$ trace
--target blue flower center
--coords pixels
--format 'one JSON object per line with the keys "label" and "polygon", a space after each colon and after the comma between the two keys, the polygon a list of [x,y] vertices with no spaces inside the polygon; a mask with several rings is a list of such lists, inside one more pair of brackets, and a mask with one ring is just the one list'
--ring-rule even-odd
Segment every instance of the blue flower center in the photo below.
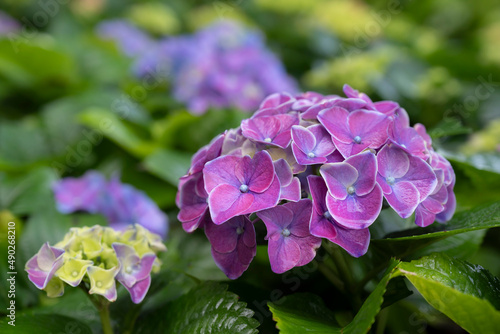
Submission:
{"label": "blue flower center", "polygon": [[323,215],[326,219],[328,219],[332,218],[332,217],[329,211],[325,211]]}
{"label": "blue flower center", "polygon": [[239,236],[240,235],[244,233],[244,228],[240,227],[239,226],[236,230],[236,232]]}
{"label": "blue flower center", "polygon": [[395,178],[391,176],[386,178],[386,182],[390,185],[394,185],[395,181]]}
{"label": "blue flower center", "polygon": [[349,186],[347,189],[348,194],[351,195],[355,193],[355,188],[353,186]]}
{"label": "blue flower center", "polygon": [[361,142],[361,137],[359,136],[355,136],[353,140],[354,140],[355,143],[360,144]]}
{"label": "blue flower center", "polygon": [[315,158],[315,154],[312,152],[310,152],[306,155],[310,158]]}
{"label": "blue flower center", "polygon": [[245,193],[248,192],[249,187],[245,184],[242,184],[239,188],[239,189],[241,193]]}
{"label": "blue flower center", "polygon": [[285,228],[281,231],[283,232],[281,233],[284,237],[288,237],[291,233],[287,228]]}

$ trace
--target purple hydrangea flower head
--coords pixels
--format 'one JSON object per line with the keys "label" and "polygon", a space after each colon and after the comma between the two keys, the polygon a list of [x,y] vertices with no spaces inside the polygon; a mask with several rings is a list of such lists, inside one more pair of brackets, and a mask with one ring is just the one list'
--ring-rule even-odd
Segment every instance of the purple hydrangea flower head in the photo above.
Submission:
{"label": "purple hydrangea flower head", "polygon": [[350,157],[343,162],[336,163],[324,164],[320,169],[320,173],[325,181],[328,189],[328,194],[326,198],[327,208],[331,215],[341,226],[351,229],[364,229],[374,222],[381,210],[383,197],[380,187],[376,182],[377,168],[377,163],[375,155],[372,152],[368,151]]}
{"label": "purple hydrangea flower head", "polygon": [[361,109],[350,112],[346,109],[341,107],[336,106],[323,110],[318,114],[318,118],[321,123],[331,135],[335,146],[344,157],[348,157],[369,148],[377,149],[385,143],[388,137],[387,130],[391,122],[390,118],[383,114],[375,111]]}
{"label": "purple hydrangea flower head", "polygon": [[377,156],[378,166],[378,170],[377,181],[380,185],[384,193],[384,196],[391,207],[403,218],[409,217],[414,211],[420,202],[424,201],[435,189],[437,185],[437,178],[430,165],[420,158],[410,155],[401,148],[394,144],[388,144],[381,149]]}
{"label": "purple hydrangea flower head", "polygon": [[55,196],[57,208],[61,213],[69,213],[81,210],[96,213],[99,209],[101,198],[102,190],[106,185],[106,181],[103,175],[93,171],[89,171],[79,178],[68,177],[63,179],[54,185],[53,189]]}
{"label": "purple hydrangea flower head", "polygon": [[[370,239],[369,226],[374,223],[382,209],[384,197],[400,216],[407,217],[416,211],[416,225],[426,226],[435,221],[444,222],[450,219],[455,210],[456,202],[453,192],[455,176],[449,162],[433,150],[431,139],[421,124],[410,127],[408,113],[394,101],[373,102],[367,95],[345,85],[346,98],[309,92],[293,96],[287,93],[275,93],[263,100],[254,115],[242,121],[240,127],[225,132],[195,154],[187,174],[180,179],[176,202],[180,209],[179,218],[188,233],[202,226],[212,245],[212,254],[217,264],[229,278],[237,278],[246,270],[255,253],[255,225],[263,221],[267,228],[268,252],[273,271],[281,273],[311,261],[322,237],[337,244],[353,256],[358,257],[366,254]],[[246,61],[228,57],[225,62],[234,70],[244,66]],[[238,82],[225,86],[230,76],[217,75],[217,84],[227,91]],[[260,219],[252,222],[248,219],[255,213]],[[233,46],[234,41],[220,48],[228,50]]]}
{"label": "purple hydrangea flower head", "polygon": [[205,226],[205,233],[212,246],[212,254],[215,261],[219,268],[231,279],[236,279],[246,270],[256,253],[256,237],[254,227],[252,223],[246,216],[242,215],[230,219],[222,225],[217,225],[209,221]]}
{"label": "purple hydrangea flower head", "polygon": [[291,140],[291,129],[293,125],[298,125],[299,121],[298,117],[294,115],[282,114],[283,115],[265,116],[243,120],[241,124],[242,134],[246,137],[260,143],[277,146],[283,148],[287,148]]}
{"label": "purple hydrangea flower head", "polygon": [[26,264],[25,270],[28,272],[28,276],[31,282],[39,289],[45,289],[57,270],[63,265],[63,258],[64,250],[55,247],[51,247],[47,241],[41,248],[38,253],[33,256]]}
{"label": "purple hydrangea flower head", "polygon": [[0,10],[0,37],[6,35],[10,33],[14,33],[20,30],[21,26],[16,20],[8,15],[4,12]]}
{"label": "purple hydrangea flower head", "polygon": [[205,189],[209,195],[208,198],[209,207],[212,219],[215,224],[221,224],[233,217],[266,209],[274,206],[278,203],[280,196],[280,185],[278,177],[276,177],[273,162],[270,155],[266,151],[262,151],[255,154],[253,158],[246,156],[242,157],[230,156],[220,157],[206,164],[203,171],[205,184]]}
{"label": "purple hydrangea flower head", "polygon": [[258,217],[263,221],[267,228],[268,252],[272,270],[276,273],[282,273],[297,266],[302,266],[312,261],[321,243],[321,239],[313,236],[309,230],[309,225],[312,209],[312,202],[308,199],[304,199],[297,202],[291,202],[263,211],[257,213]]}
{"label": "purple hydrangea flower head", "polygon": [[101,38],[115,41],[126,55],[130,57],[135,57],[152,48],[154,44],[147,34],[128,22],[121,20],[113,20],[109,21],[103,22],[97,27],[97,33]]}
{"label": "purple hydrangea flower head", "polygon": [[355,257],[359,257],[366,254],[370,240],[370,233],[368,228],[358,229],[348,229],[338,224],[334,219],[330,213],[326,203],[327,193],[328,189],[323,179],[319,176],[311,175],[307,177],[313,203],[313,207],[310,225],[310,230],[311,234],[318,237],[325,238],[343,248],[350,254]]}
{"label": "purple hydrangea flower head", "polygon": [[286,200],[296,202],[301,199],[301,189],[300,182],[298,178],[293,176],[292,170],[289,164],[283,159],[280,159],[275,161],[274,162],[275,171],[281,185],[280,200]]}
{"label": "purple hydrangea flower head", "polygon": [[151,282],[151,278],[150,274],[154,263],[156,259],[156,255],[153,253],[147,253],[140,257],[134,249],[134,248],[129,245],[114,242],[112,246],[117,256],[121,268],[116,276],[116,278],[127,290],[130,293],[132,301],[137,304],[143,300],[149,288]]}
{"label": "purple hydrangea flower head", "polygon": [[324,128],[322,125],[318,124],[319,125],[314,125],[307,128],[300,126],[293,126],[291,132],[293,141],[292,148],[294,155],[298,163],[304,165],[319,164],[327,162],[327,157],[335,151],[335,147],[328,132]]}

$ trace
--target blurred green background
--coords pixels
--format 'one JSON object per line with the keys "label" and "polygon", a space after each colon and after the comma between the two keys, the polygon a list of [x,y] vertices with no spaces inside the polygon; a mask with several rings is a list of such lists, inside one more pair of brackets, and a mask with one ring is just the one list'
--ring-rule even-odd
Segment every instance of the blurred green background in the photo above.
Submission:
{"label": "blurred green background", "polygon": [[[225,129],[238,126],[240,121],[249,115],[236,110],[211,110],[203,116],[194,116],[172,98],[168,81],[150,87],[131,73],[132,60],[123,55],[114,43],[97,38],[95,26],[106,20],[119,18],[127,20],[153,36],[160,37],[191,33],[219,19],[232,19],[264,32],[268,46],[283,62],[289,74],[297,80],[302,91],[311,90],[326,94],[341,94],[344,83],[368,94],[374,100],[394,99],[408,111],[412,123],[423,123],[432,135],[436,147],[451,160],[457,174],[456,192],[459,212],[500,197],[500,2],[493,0],[349,1],[306,0],[142,1],[108,0],[1,0],[0,9],[20,22],[20,30],[0,36],[0,220],[2,224],[13,219],[17,220],[19,247],[18,264],[21,272],[24,263],[39,247],[44,240],[55,241],[74,222],[55,211],[50,186],[59,177],[80,175],[88,169],[97,169],[109,175],[118,170],[123,180],[146,192],[170,217],[174,236],[180,225],[176,220],[175,199],[177,180],[185,172],[193,153]],[[471,234],[442,249],[447,250],[460,246],[460,256],[482,265],[500,276],[499,232],[493,231]],[[440,323],[431,310],[418,309],[418,300],[406,310],[393,310],[394,314],[411,314],[415,308],[429,323]],[[37,291],[25,283],[20,306],[31,307],[39,303]],[[235,283],[231,288],[245,299],[244,285],[256,283],[251,268],[246,281]],[[402,328],[413,333],[422,327],[395,323],[390,330],[395,333]],[[268,288],[279,283],[279,278],[264,275]],[[216,273],[204,279],[221,279],[220,273]],[[212,262],[206,267],[216,271]]]}

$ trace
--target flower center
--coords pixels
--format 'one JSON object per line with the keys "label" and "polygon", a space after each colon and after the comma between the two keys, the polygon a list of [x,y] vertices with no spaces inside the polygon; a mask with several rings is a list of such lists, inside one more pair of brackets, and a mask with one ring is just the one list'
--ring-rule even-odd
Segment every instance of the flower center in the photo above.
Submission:
{"label": "flower center", "polygon": [[239,189],[240,191],[240,192],[244,193],[248,192],[248,188],[249,189],[247,185],[246,184],[242,184]]}
{"label": "flower center", "polygon": [[77,277],[78,275],[78,271],[74,270],[71,275],[74,277]]}
{"label": "flower center", "polygon": [[390,185],[394,185],[395,181],[395,178],[391,176],[386,178],[386,182]]}
{"label": "flower center", "polygon": [[361,137],[359,136],[355,136],[353,140],[354,140],[355,143],[360,144],[361,142]]}
{"label": "flower center", "polygon": [[102,283],[101,281],[97,281],[96,284],[97,287],[100,288],[101,288],[103,284]]}
{"label": "flower center", "polygon": [[310,158],[315,158],[315,154],[312,152],[310,152],[306,155]]}
{"label": "flower center", "polygon": [[281,233],[284,237],[288,237],[291,233],[287,228],[285,228],[281,231],[283,232]]}
{"label": "flower center", "polygon": [[236,230],[236,232],[239,236],[240,235],[244,233],[244,228],[240,227],[239,226]]}
{"label": "flower center", "polygon": [[132,267],[131,266],[127,266],[125,271],[130,274],[132,271]]}
{"label": "flower center", "polygon": [[353,186],[349,186],[347,189],[348,194],[351,195],[355,193],[355,188]]}
{"label": "flower center", "polygon": [[272,139],[269,137],[268,137],[264,139],[265,142],[270,143],[272,142]]}
{"label": "flower center", "polygon": [[329,211],[325,211],[323,215],[326,219],[328,219],[332,218],[332,217]]}

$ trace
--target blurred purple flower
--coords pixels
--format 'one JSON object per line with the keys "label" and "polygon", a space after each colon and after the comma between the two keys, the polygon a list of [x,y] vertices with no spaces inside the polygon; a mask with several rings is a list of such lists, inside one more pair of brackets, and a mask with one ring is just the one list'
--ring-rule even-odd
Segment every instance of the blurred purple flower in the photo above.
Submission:
{"label": "blurred purple flower", "polygon": [[[268,95],[275,92],[287,91],[292,93],[297,90],[295,82],[287,75],[284,68],[278,59],[265,47],[263,38],[259,33],[246,29],[234,22],[226,21],[221,21],[206,28],[191,36],[183,36],[170,38],[162,42],[165,46],[165,50],[171,50],[168,54],[172,67],[174,95],[179,101],[188,103],[188,107],[193,113],[200,114],[212,107],[223,108],[234,106],[243,110],[249,111],[258,107],[260,102]],[[176,46],[170,47],[170,43]]]}
{"label": "blurred purple flower", "polygon": [[79,178],[68,177],[61,180],[53,186],[53,191],[54,191],[57,208],[59,212],[66,214],[81,210],[96,214],[99,210],[101,205],[101,197],[103,190],[106,186],[106,180],[102,174],[94,171],[89,171]]}
{"label": "blurred purple flower", "polygon": [[119,179],[115,177],[111,181],[107,182],[102,174],[94,171],[88,171],[85,175],[79,178],[65,178],[56,183],[53,188],[56,202],[57,209],[62,213],[70,213],[81,210],[93,213],[99,213],[105,216],[112,227],[116,229],[123,229],[132,224],[138,224],[157,234],[165,238],[168,231],[168,218],[146,194],[127,184],[120,183]]}
{"label": "blurred purple flower", "polygon": [[21,26],[16,20],[4,12],[0,10],[0,37],[3,36],[7,35],[11,33],[15,33],[19,30],[20,30]]}
{"label": "blurred purple flower", "polygon": [[251,221],[245,216],[238,216],[232,218],[220,226],[209,221],[205,226],[205,233],[212,246],[212,254],[215,261],[218,266],[226,275],[229,279],[236,279],[246,270],[256,253],[256,237],[254,227]]}
{"label": "blurred purple flower", "polygon": [[328,194],[326,197],[326,204],[331,215],[341,226],[351,229],[364,229],[373,223],[381,211],[383,197],[380,187],[376,182],[377,168],[377,162],[374,154],[370,152],[365,152],[350,157],[343,162],[326,164],[321,166],[320,172],[328,188]]}
{"label": "blurred purple flower", "polygon": [[43,244],[39,252],[32,257],[26,264],[25,270],[28,272],[28,276],[31,282],[39,289],[44,289],[52,278],[54,274],[63,264],[63,255],[65,251],[62,249],[52,247],[47,243]]}
{"label": "blurred purple flower", "polygon": [[437,182],[437,178],[430,165],[420,158],[410,155],[401,148],[394,144],[388,144],[381,149],[377,155],[378,167],[377,181],[383,190],[384,196],[391,207],[403,218],[409,217],[414,211],[420,202],[424,201],[435,189]]}
{"label": "blurred purple flower", "polygon": [[147,34],[127,21],[121,20],[112,20],[110,21],[106,21],[99,24],[96,29],[97,34],[104,39],[112,40],[117,43],[120,48],[124,53],[126,55],[130,57],[137,57],[154,46],[154,43]]}
{"label": "blurred purple flower", "polygon": [[268,248],[268,252],[272,270],[276,273],[282,273],[295,267],[305,265],[314,259],[317,250],[321,243],[321,239],[316,237],[312,236],[309,230],[309,222],[311,217],[312,207],[312,202],[308,199],[304,199],[297,202],[291,202],[263,211],[257,213],[257,216],[265,223],[267,230],[267,235],[265,239],[269,241]]}
{"label": "blurred purple flower", "polygon": [[319,176],[311,175],[307,177],[313,203],[313,207],[310,225],[310,230],[311,234],[318,237],[325,238],[343,248],[350,254],[355,257],[360,257],[366,253],[370,242],[370,233],[368,228],[360,229],[348,229],[338,224],[329,212],[326,202],[327,193],[328,189],[323,179]]}
{"label": "blurred purple flower", "polygon": [[205,184],[205,189],[209,195],[208,198],[209,208],[213,222],[218,225],[223,223],[233,217],[266,209],[274,206],[278,203],[280,195],[280,185],[278,177],[275,174],[274,166],[270,156],[266,151],[262,151],[255,154],[253,159],[248,156],[241,157],[231,156],[220,157],[206,164],[203,171]]}

